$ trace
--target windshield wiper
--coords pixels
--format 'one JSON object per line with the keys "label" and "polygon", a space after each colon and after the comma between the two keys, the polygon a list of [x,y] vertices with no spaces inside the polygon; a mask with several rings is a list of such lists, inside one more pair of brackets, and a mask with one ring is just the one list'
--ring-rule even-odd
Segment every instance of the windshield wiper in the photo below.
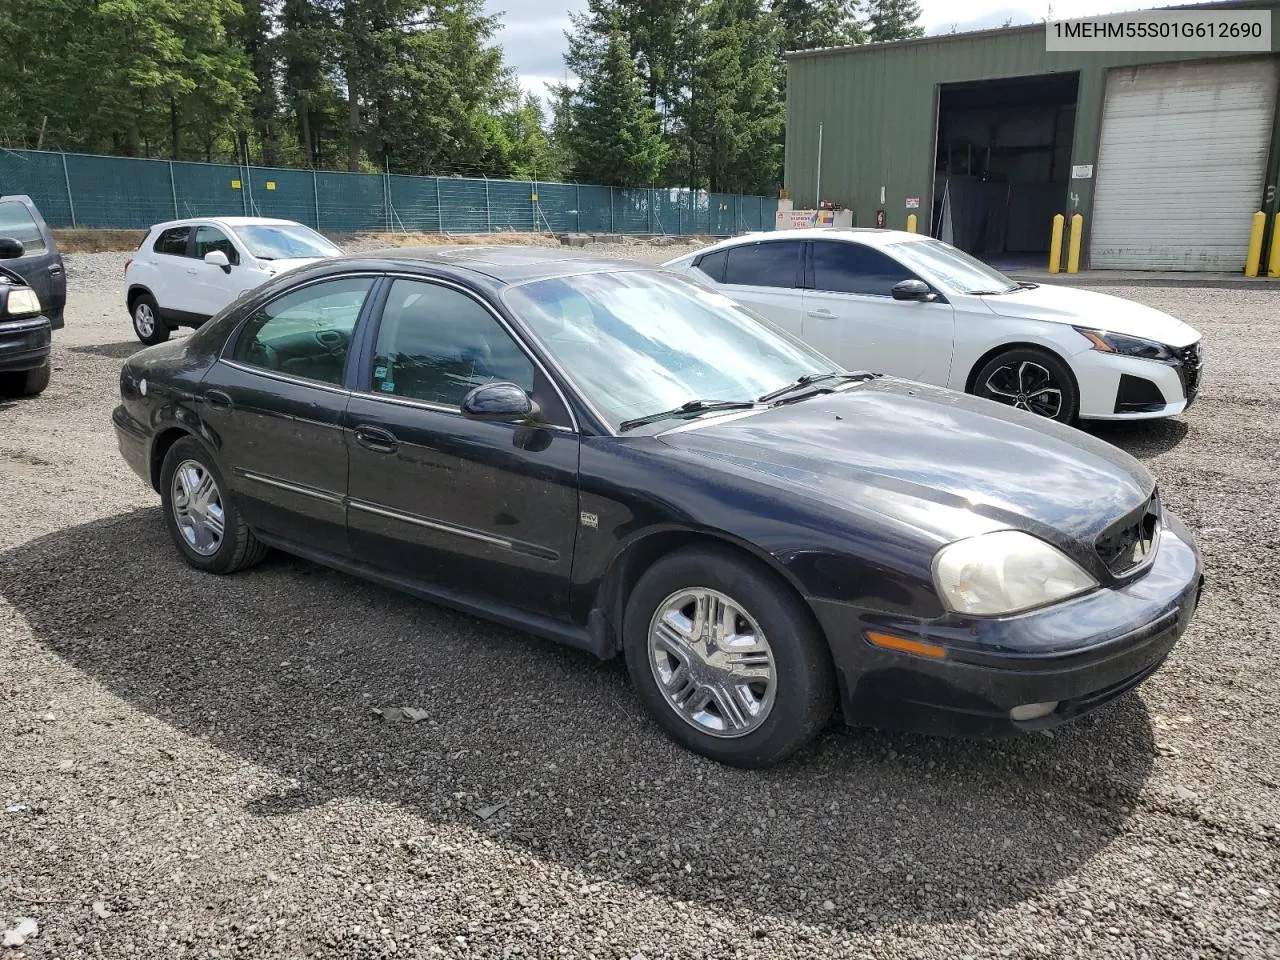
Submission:
{"label": "windshield wiper", "polygon": [[619,426],[619,431],[624,432],[636,427],[668,419],[714,411],[738,409],[750,409],[755,407],[756,403],[752,401],[713,401],[701,399],[695,399],[672,409],[624,421]]}
{"label": "windshield wiper", "polygon": [[781,398],[795,391],[820,383],[832,380],[868,380],[874,378],[876,374],[864,372],[856,373],[832,373],[804,375],[787,385],[758,398],[758,403],[767,403]]}

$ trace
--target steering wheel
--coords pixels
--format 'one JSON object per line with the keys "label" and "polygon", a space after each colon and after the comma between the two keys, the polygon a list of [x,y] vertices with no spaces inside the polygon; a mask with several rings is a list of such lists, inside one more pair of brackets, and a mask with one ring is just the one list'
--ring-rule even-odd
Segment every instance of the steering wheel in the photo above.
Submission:
{"label": "steering wheel", "polygon": [[332,356],[337,357],[342,355],[346,348],[346,338],[341,332],[331,329],[323,329],[315,332],[315,340]]}

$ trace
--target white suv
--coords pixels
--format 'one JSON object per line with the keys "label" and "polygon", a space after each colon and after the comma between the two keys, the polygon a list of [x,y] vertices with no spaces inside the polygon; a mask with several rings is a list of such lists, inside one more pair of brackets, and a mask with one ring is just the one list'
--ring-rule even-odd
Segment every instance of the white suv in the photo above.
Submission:
{"label": "white suv", "polygon": [[289,220],[236,217],[217,217],[171,221],[153,226],[135,256],[126,263],[126,300],[136,335],[146,345],[166,341],[176,326],[199,326],[244,292],[285,271],[326,258],[342,255],[342,251],[310,228]]}

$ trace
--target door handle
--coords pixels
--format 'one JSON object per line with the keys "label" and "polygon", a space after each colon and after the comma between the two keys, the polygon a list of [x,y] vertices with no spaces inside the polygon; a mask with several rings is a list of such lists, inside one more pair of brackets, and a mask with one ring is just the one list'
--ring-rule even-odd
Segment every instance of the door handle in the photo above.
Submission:
{"label": "door handle", "polygon": [[55,263],[48,267],[48,273],[51,275],[57,275],[63,273],[63,267],[60,265]]}
{"label": "door handle", "polygon": [[217,389],[205,391],[204,396],[205,400],[212,408],[229,411],[233,408],[233,402],[231,396],[225,392]]}
{"label": "door handle", "polygon": [[390,454],[395,452],[398,446],[398,441],[394,434],[384,429],[367,425],[360,425],[354,428],[353,434],[357,442],[362,446],[374,452]]}
{"label": "door handle", "polygon": [[822,310],[808,312],[807,316],[818,319],[836,319],[836,314],[829,310],[824,309]]}
{"label": "door handle", "polygon": [[189,275],[195,276],[199,272],[194,268],[188,268],[185,272]]}

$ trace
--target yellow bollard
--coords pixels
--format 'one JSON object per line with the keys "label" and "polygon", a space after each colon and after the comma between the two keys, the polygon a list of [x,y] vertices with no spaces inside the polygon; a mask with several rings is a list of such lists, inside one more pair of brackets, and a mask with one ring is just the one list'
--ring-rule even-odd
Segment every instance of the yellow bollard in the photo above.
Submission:
{"label": "yellow bollard", "polygon": [[917,215],[913,213],[907,216],[906,227],[907,232],[913,233],[913,234],[917,232]]}
{"label": "yellow bollard", "polygon": [[1062,243],[1065,221],[1063,214],[1056,214],[1052,219],[1051,247],[1049,255],[1049,272],[1055,274],[1060,272],[1061,264]]}
{"label": "yellow bollard", "polygon": [[1271,245],[1269,254],[1267,276],[1273,278],[1280,277],[1280,213],[1277,213],[1273,221],[1273,226],[1271,238]]}
{"label": "yellow bollard", "polygon": [[1262,245],[1265,229],[1266,216],[1263,212],[1259,211],[1253,215],[1249,239],[1245,271],[1245,277],[1258,277]]}
{"label": "yellow bollard", "polygon": [[1083,216],[1077,213],[1072,216],[1069,243],[1067,265],[1067,273],[1074,274],[1079,272],[1079,266],[1083,229]]}

